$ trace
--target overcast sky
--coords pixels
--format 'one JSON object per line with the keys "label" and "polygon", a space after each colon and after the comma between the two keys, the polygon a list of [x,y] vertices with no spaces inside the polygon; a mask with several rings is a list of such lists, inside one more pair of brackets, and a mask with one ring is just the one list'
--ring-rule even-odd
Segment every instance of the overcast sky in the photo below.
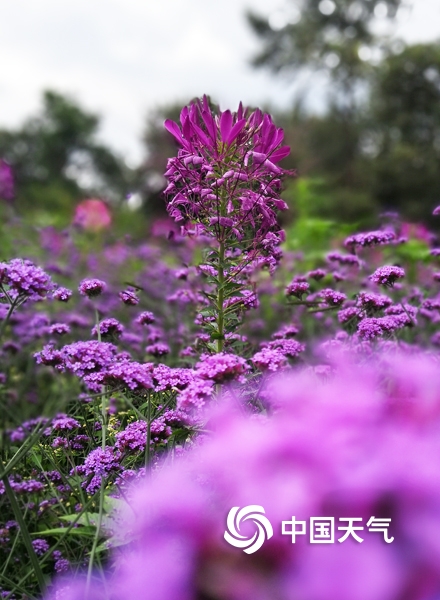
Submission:
{"label": "overcast sky", "polygon": [[[275,23],[283,19],[283,7],[290,5],[288,0],[14,0],[0,0],[0,126],[14,127],[38,110],[42,90],[50,88],[74,96],[84,108],[102,115],[101,138],[132,162],[141,158],[140,138],[147,111],[157,105],[208,93],[220,101],[222,107],[235,108],[240,100],[253,105],[264,102],[282,106],[287,104],[293,93],[293,85],[271,78],[268,74],[251,70],[247,61],[257,47],[257,42],[246,23],[243,13],[247,7],[266,15],[271,15]],[[433,40],[440,37],[440,0],[413,0],[414,6],[411,16],[404,16],[397,32],[410,42]]]}

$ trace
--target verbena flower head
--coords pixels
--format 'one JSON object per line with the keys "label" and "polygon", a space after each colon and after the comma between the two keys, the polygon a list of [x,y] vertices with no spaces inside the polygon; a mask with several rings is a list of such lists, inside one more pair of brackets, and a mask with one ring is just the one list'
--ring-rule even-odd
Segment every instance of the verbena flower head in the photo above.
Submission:
{"label": "verbena flower head", "polygon": [[90,279],[84,279],[80,284],[78,289],[81,294],[86,296],[90,298],[95,297],[101,294],[106,288],[106,283],[99,279],[94,278]]}
{"label": "verbena flower head", "polygon": [[9,295],[14,299],[19,298],[37,301],[45,298],[52,289],[54,285],[50,277],[45,271],[28,260],[17,259],[13,259],[6,263],[0,263],[0,285],[5,285],[9,287]]}
{"label": "verbena flower head", "polygon": [[397,315],[388,315],[383,317],[373,318],[364,318],[358,325],[358,330],[357,330],[359,338],[366,340],[372,340],[382,336],[385,336],[391,334],[407,325],[411,324],[411,321],[404,312]]}
{"label": "verbena flower head", "polygon": [[141,325],[149,325],[155,322],[155,317],[153,313],[149,311],[144,311],[136,318],[135,322]]}
{"label": "verbena flower head", "polygon": [[395,233],[390,230],[379,230],[365,233],[361,233],[350,236],[345,240],[344,245],[349,248],[364,247],[391,244],[396,238]]}
{"label": "verbena flower head", "polygon": [[98,334],[98,326],[99,328],[99,332],[101,336],[118,337],[123,333],[124,327],[117,319],[113,318],[108,318],[101,321],[99,325],[95,325],[91,331],[92,335],[97,336]]}
{"label": "verbena flower head", "polygon": [[387,296],[383,295],[376,294],[371,292],[361,291],[358,296],[357,301],[357,305],[364,309],[375,310],[375,311],[387,308],[392,304],[392,299]]}
{"label": "verbena flower head", "polygon": [[379,268],[370,276],[370,280],[377,284],[392,287],[397,280],[405,277],[405,271],[401,267],[393,266],[384,266]]}
{"label": "verbena flower head", "polygon": [[154,366],[150,363],[140,363],[130,360],[126,360],[111,365],[104,374],[104,382],[109,385],[114,386],[122,386],[133,391],[141,389],[144,390],[153,388],[152,372]]}
{"label": "verbena flower head", "polygon": [[[327,256],[327,260],[331,262],[336,262],[341,265],[354,266],[358,267],[362,264],[360,260],[356,255],[350,254],[342,254],[338,252],[330,252]],[[361,234],[364,235],[366,234]]]}
{"label": "verbena flower head", "polygon": [[276,212],[287,208],[286,203],[280,199],[281,179],[287,172],[278,166],[278,162],[289,154],[290,148],[282,145],[284,135],[282,129],[275,126],[270,115],[264,114],[258,109],[252,112],[240,105],[236,113],[232,113],[228,110],[214,114],[206,96],[200,101],[196,101],[181,111],[180,125],[170,120],[165,121],[165,127],[174,137],[180,145],[177,157],[169,159],[165,176],[170,181],[165,191],[169,215],[183,225],[196,222],[207,228],[212,228],[219,234],[222,229],[241,240],[251,229],[261,239],[270,231],[277,231]]}
{"label": "verbena flower head", "polygon": [[249,369],[245,359],[236,355],[223,352],[210,356],[202,356],[200,362],[196,364],[196,368],[197,376],[206,379],[214,381],[216,383],[222,383],[234,379],[242,380],[244,373]]}
{"label": "verbena flower head", "polygon": [[287,286],[286,291],[286,296],[293,296],[301,299],[303,295],[309,291],[310,287],[308,283],[303,281],[295,280]]}
{"label": "verbena flower head", "polygon": [[130,289],[127,289],[119,293],[119,297],[123,303],[130,306],[134,306],[138,304],[139,302],[139,298],[134,290]]}
{"label": "verbena flower head", "polygon": [[346,295],[344,293],[328,288],[327,288],[319,292],[319,294],[329,306],[339,306],[343,304],[346,299]]}
{"label": "verbena flower head", "polygon": [[315,280],[318,281],[325,277],[327,273],[324,269],[318,268],[307,273],[307,278],[310,278]]}
{"label": "verbena flower head", "polygon": [[68,301],[72,295],[72,291],[69,289],[62,287],[58,287],[52,294],[53,299],[57,300],[61,302],[68,302]]}

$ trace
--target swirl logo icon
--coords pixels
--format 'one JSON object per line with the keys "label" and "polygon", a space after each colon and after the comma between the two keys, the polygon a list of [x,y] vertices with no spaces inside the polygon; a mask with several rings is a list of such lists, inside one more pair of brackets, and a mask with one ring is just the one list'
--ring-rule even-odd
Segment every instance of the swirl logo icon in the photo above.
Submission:
{"label": "swirl logo icon", "polygon": [[[227,519],[227,530],[224,534],[224,539],[231,545],[238,548],[242,548],[245,553],[251,554],[260,549],[266,539],[270,539],[273,535],[273,529],[271,524],[265,515],[265,511],[263,507],[258,505],[250,505],[241,509],[238,507],[234,507],[229,511]],[[240,532],[240,523],[249,520],[255,523],[257,530],[252,537],[243,536]]]}

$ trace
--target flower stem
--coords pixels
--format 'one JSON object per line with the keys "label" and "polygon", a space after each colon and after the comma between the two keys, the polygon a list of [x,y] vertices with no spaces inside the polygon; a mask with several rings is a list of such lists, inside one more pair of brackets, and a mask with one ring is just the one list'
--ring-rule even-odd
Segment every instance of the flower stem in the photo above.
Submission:
{"label": "flower stem", "polygon": [[2,337],[6,327],[14,310],[16,306],[15,302],[11,302],[8,312],[0,327],[0,341]]}
{"label": "flower stem", "polygon": [[219,243],[219,252],[218,275],[219,287],[218,285],[217,306],[217,332],[218,336],[217,341],[217,352],[219,353],[223,351],[224,335],[224,288],[225,278],[224,269],[225,247],[225,243],[223,239]]}
{"label": "flower stem", "polygon": [[[96,529],[92,547],[90,554],[87,575],[87,590],[90,585],[96,549],[99,541],[102,524],[104,508],[105,486],[105,481],[102,475],[99,496],[99,502],[98,517],[96,525]],[[101,411],[102,427],[101,431],[102,435],[102,449],[104,453],[106,449],[106,430],[107,419],[106,408],[107,410],[105,387],[102,385],[101,392]],[[99,313],[97,309],[95,309],[95,315],[98,341],[101,342],[101,337]]]}
{"label": "flower stem", "polygon": [[[19,526],[22,537],[31,562],[32,567],[38,583],[41,592],[43,592],[45,587],[45,579],[40,567],[39,561],[32,544],[31,538],[25,521],[11,486],[7,474],[2,479],[8,499],[13,510],[15,518]],[[2,471],[4,467],[2,463]]]}

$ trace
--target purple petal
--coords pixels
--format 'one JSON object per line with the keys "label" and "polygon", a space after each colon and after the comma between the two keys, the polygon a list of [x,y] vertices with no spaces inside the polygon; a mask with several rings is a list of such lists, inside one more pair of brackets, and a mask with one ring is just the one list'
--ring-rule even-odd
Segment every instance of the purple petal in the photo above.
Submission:
{"label": "purple petal", "polygon": [[278,174],[282,172],[282,170],[270,161],[269,160],[265,160],[264,162],[264,166],[270,171],[276,174]]}
{"label": "purple petal", "polygon": [[196,123],[192,122],[191,126],[193,130],[199,138],[201,142],[205,145],[210,148],[213,148],[213,144],[212,142],[204,132]]}
{"label": "purple petal", "polygon": [[180,117],[180,121],[183,126],[184,119],[185,121],[188,116],[188,107],[186,106],[181,110]]}
{"label": "purple petal", "polygon": [[232,128],[226,140],[228,144],[231,144],[237,137],[242,130],[246,123],[246,119],[242,119],[236,123],[235,124]]}
{"label": "purple petal", "polygon": [[207,130],[209,134],[213,141],[217,140],[216,139],[216,128],[214,119],[211,112],[209,111],[203,110],[201,114]]}
{"label": "purple petal", "polygon": [[281,160],[290,154],[290,147],[288,146],[283,146],[273,152],[270,156],[270,160],[275,163]]}
{"label": "purple petal", "polygon": [[178,142],[180,144],[186,148],[188,148],[188,143],[183,139],[182,134],[179,127],[174,121],[167,119],[164,123],[165,128],[173,135]]}
{"label": "purple petal", "polygon": [[191,138],[191,133],[190,120],[188,116],[182,120],[182,130],[184,138],[189,142]]}
{"label": "purple petal", "polygon": [[220,118],[220,124],[221,138],[223,142],[227,142],[232,126],[232,113],[228,110],[223,112]]}
{"label": "purple petal", "polygon": [[243,105],[241,101],[240,101],[237,113],[237,119],[240,120],[245,116],[243,108]]}

